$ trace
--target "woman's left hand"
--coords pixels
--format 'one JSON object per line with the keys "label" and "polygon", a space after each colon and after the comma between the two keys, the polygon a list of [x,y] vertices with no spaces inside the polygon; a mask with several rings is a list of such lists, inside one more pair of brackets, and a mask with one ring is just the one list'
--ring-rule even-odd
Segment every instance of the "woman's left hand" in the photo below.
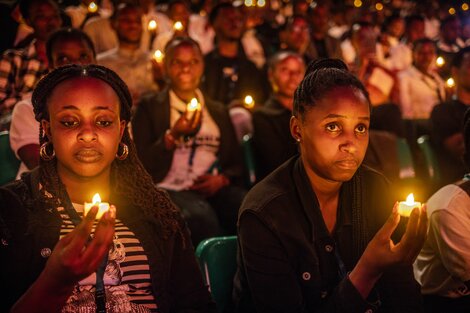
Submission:
{"label": "woman's left hand", "polygon": [[204,196],[209,197],[213,195],[217,192],[223,187],[229,184],[229,180],[226,176],[221,174],[217,175],[206,174],[197,178],[194,183],[189,189],[203,194]]}

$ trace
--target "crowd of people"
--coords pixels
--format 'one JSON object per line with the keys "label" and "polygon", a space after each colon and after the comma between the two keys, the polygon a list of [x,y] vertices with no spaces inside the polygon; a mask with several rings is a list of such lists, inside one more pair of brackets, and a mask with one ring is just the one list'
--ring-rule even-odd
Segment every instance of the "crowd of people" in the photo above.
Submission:
{"label": "crowd of people", "polygon": [[[242,312],[470,312],[470,174],[470,27],[469,5],[430,1],[261,1],[111,0],[90,1],[21,0],[1,3],[2,27],[10,31],[0,44],[0,128],[8,132],[12,151],[21,162],[16,180],[0,188],[0,274],[1,312],[215,312],[216,308],[200,272],[193,248],[206,238],[238,235],[238,269],[234,278],[232,310]],[[404,217],[400,213],[403,186],[416,189],[423,204]],[[439,180],[432,183],[426,160],[416,142],[426,137],[438,163]],[[403,142],[411,149],[412,169],[401,169],[398,143]],[[101,200],[94,200],[90,210],[86,207],[96,192],[110,208],[98,219]],[[254,159],[254,169],[248,170],[247,153]]]}

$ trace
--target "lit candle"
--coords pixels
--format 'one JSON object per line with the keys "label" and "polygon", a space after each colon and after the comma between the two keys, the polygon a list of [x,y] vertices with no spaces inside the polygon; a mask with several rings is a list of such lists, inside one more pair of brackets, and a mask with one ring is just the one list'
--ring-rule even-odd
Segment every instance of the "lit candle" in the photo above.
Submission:
{"label": "lit candle", "polygon": [[91,2],[88,6],[88,8],[87,8],[89,13],[94,13],[98,11],[98,6],[95,2]]}
{"label": "lit candle", "polygon": [[255,106],[255,102],[252,96],[248,95],[247,95],[244,100],[244,106],[249,109],[251,109]]}
{"label": "lit candle", "polygon": [[178,21],[176,21],[173,26],[174,30],[178,31],[182,31],[184,27],[183,26],[182,22]]}
{"label": "lit candle", "polygon": [[101,202],[101,199],[98,193],[97,193],[93,196],[92,203],[85,202],[84,207],[84,215],[85,217],[93,206],[98,206],[99,210],[98,211],[95,219],[100,219],[105,212],[109,210],[109,203],[105,202]]}
{"label": "lit candle", "polygon": [[197,110],[201,110],[201,105],[197,100],[196,98],[193,98],[187,105],[186,109],[187,113],[187,118],[190,119],[192,118],[194,114]]}
{"label": "lit candle", "polygon": [[161,63],[162,62],[164,57],[163,53],[159,50],[156,50],[153,55],[154,60],[158,63]]}
{"label": "lit candle", "polygon": [[412,193],[407,196],[406,201],[400,201],[398,211],[400,215],[405,217],[409,217],[413,209],[417,207],[419,208],[421,207],[421,203],[420,202],[416,202],[415,203],[413,194]]}
{"label": "lit candle", "polygon": [[436,64],[438,67],[442,67],[445,63],[445,59],[441,56],[438,56],[436,59]]}
{"label": "lit candle", "polygon": [[153,19],[149,21],[148,25],[148,29],[151,33],[155,33],[157,28],[157,22]]}
{"label": "lit candle", "polygon": [[455,86],[455,82],[453,78],[451,76],[448,80],[447,78],[446,85],[447,87],[451,88]]}

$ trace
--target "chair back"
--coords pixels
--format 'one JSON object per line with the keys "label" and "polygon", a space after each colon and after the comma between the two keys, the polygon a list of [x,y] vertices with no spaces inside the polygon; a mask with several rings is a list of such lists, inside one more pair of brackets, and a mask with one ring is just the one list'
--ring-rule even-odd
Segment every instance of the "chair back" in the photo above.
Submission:
{"label": "chair back", "polygon": [[436,184],[440,181],[440,173],[437,158],[433,149],[430,142],[429,136],[425,135],[417,139],[418,146],[423,154],[426,165],[427,173],[430,179]]}
{"label": "chair back", "polygon": [[247,183],[246,181],[247,187],[249,187],[253,186],[256,181],[256,166],[254,153],[252,140],[252,136],[251,134],[247,134],[242,137],[242,146],[244,157],[245,164],[247,169]]}
{"label": "chair back", "polygon": [[401,179],[414,179],[416,176],[416,174],[412,155],[411,150],[405,138],[397,138],[396,142],[397,146],[398,156],[400,168],[399,177]]}
{"label": "chair back", "polygon": [[10,146],[9,133],[8,131],[1,131],[0,134],[0,186],[14,180],[16,177],[19,168],[20,162],[16,157]]}
{"label": "chair back", "polygon": [[205,282],[208,286],[213,298],[217,305],[218,312],[224,312],[231,307],[232,301],[233,278],[234,278],[237,266],[236,258],[237,248],[237,236],[228,236],[226,237],[217,237],[206,239],[199,244],[196,250],[196,254]]}

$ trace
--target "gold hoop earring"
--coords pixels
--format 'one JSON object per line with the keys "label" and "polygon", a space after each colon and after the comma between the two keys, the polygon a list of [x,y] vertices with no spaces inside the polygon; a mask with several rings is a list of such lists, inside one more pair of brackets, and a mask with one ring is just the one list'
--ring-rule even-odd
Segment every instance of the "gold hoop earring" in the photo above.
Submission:
{"label": "gold hoop earring", "polygon": [[121,142],[119,145],[122,146],[122,152],[120,156],[119,153],[119,148],[117,154],[116,152],[116,157],[117,159],[122,161],[126,159],[129,153],[129,150],[127,145]]}
{"label": "gold hoop earring", "polygon": [[[41,145],[39,153],[42,160],[43,159],[45,161],[49,161],[53,159],[54,159],[55,155],[55,151],[52,146],[51,142],[46,142]],[[49,144],[51,144],[52,150],[52,154],[50,155],[48,154],[47,149],[47,148]]]}

